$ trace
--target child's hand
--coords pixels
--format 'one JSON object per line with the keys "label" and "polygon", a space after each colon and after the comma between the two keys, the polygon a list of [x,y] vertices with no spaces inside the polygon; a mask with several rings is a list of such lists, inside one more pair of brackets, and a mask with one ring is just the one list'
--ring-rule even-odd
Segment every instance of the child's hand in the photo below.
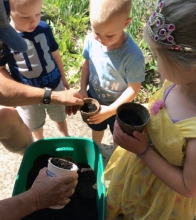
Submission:
{"label": "child's hand", "polygon": [[63,82],[63,84],[67,90],[70,89],[69,85],[66,79],[61,81]]}
{"label": "child's hand", "polygon": [[123,132],[119,125],[117,121],[115,121],[114,128],[113,138],[115,142],[116,143],[123,148],[127,150],[136,154],[140,154],[146,150],[148,144],[148,140],[146,136],[143,134],[137,131],[135,131],[133,132],[133,136],[131,136]]}
{"label": "child's hand", "polygon": [[88,98],[88,94],[86,90],[82,89],[81,88],[79,92],[83,99],[84,98]]}
{"label": "child's hand", "polygon": [[94,115],[88,118],[88,123],[91,124],[98,124],[102,122],[113,115],[110,114],[109,108],[110,110],[109,106],[101,105],[100,108],[100,110]]}

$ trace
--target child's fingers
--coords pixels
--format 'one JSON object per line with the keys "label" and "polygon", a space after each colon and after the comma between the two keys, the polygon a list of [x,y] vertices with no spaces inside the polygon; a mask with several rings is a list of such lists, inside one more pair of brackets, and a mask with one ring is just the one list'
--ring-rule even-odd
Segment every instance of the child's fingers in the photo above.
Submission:
{"label": "child's fingers", "polygon": [[147,136],[142,133],[138,131],[134,131],[133,134],[134,137],[140,142],[146,145],[147,145],[148,141],[147,137],[145,137]]}

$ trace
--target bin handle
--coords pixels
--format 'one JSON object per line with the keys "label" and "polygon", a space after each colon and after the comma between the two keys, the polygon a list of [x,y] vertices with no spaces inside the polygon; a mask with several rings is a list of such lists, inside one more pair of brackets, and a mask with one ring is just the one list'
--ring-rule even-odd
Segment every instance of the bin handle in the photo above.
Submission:
{"label": "bin handle", "polygon": [[59,147],[61,148],[56,148],[55,152],[56,151],[58,152],[61,151],[74,151],[74,148],[70,147]]}

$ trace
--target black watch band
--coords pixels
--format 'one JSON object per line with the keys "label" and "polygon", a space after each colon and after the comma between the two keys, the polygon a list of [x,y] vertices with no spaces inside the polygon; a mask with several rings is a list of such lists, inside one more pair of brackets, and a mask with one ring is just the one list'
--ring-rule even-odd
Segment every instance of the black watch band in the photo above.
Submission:
{"label": "black watch band", "polygon": [[47,87],[42,88],[46,91],[44,93],[43,104],[50,104],[51,98],[52,89]]}

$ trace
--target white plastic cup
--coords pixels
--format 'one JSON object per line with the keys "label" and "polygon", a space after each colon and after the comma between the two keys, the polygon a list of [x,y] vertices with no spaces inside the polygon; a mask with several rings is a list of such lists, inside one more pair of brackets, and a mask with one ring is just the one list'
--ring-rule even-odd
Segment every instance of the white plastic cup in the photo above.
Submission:
{"label": "white plastic cup", "polygon": [[[51,163],[52,158],[49,158],[48,160],[48,164],[47,175],[51,177],[58,176],[65,176],[70,174],[77,173],[78,169],[77,165],[69,161],[67,162],[72,163],[73,166],[72,167],[70,170],[61,168],[56,166],[55,165]],[[48,208],[55,209],[61,209],[65,206],[58,205],[56,206],[52,206]],[[59,158],[58,159],[65,161],[67,160]]]}

